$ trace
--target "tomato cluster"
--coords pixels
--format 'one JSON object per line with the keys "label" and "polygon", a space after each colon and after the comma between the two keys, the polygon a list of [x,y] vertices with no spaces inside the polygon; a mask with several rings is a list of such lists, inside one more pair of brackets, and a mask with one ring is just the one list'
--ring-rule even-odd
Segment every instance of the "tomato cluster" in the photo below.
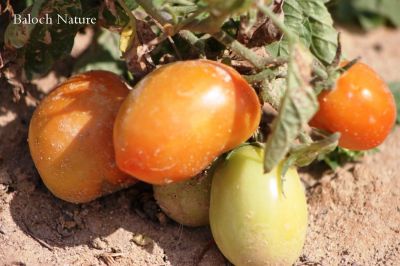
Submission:
{"label": "tomato cluster", "polygon": [[[295,168],[286,169],[282,162],[269,173],[263,173],[264,149],[259,145],[243,144],[259,127],[261,116],[261,106],[257,94],[237,71],[224,64],[207,60],[194,60],[165,65],[146,76],[130,91],[117,75],[104,71],[87,72],[73,77],[58,87],[42,101],[34,113],[29,127],[29,146],[33,160],[44,182],[51,192],[60,198],[75,203],[87,202],[137,182],[138,179],[154,185],[154,195],[161,209],[175,221],[188,226],[199,226],[209,224],[216,243],[224,255],[235,265],[290,265],[298,258],[305,240],[307,224],[307,209],[304,189]],[[393,97],[382,80],[366,65],[358,63],[340,77],[335,88],[320,94],[320,110],[309,124],[324,130],[342,133],[339,145],[352,149],[369,149],[381,143],[388,135],[396,116]]]}

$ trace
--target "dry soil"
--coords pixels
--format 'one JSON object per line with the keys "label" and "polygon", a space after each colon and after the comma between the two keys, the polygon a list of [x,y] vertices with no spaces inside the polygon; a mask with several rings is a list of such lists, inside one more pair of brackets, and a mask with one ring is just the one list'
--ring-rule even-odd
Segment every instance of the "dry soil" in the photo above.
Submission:
{"label": "dry soil", "polygon": [[[212,237],[208,228],[191,229],[182,227],[165,218],[155,206],[147,187],[140,185],[87,204],[75,205],[64,202],[54,197],[42,184],[30,157],[26,141],[29,122],[34,106],[27,107],[24,101],[12,102],[11,89],[0,88],[0,265],[213,265],[227,265],[226,261],[212,242]],[[296,265],[400,265],[400,128],[396,128],[393,133],[377,153],[365,157],[359,163],[347,165],[335,172],[323,172],[313,169],[302,171],[307,191],[309,207],[309,227],[304,252]],[[400,31],[380,29],[366,35],[353,31],[343,31],[342,39],[345,53],[350,57],[362,56],[363,60],[372,65],[388,81],[400,80]],[[49,91],[60,79],[53,75],[51,79],[37,83],[43,91]],[[146,241],[137,241],[143,236]]]}

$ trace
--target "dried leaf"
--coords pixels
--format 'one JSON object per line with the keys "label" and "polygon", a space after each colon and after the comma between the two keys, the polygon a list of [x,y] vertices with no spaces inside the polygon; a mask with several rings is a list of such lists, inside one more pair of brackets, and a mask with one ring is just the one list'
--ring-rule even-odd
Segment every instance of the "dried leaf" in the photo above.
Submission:
{"label": "dried leaf", "polygon": [[131,21],[131,22],[126,25],[123,29],[121,33],[120,41],[120,45],[119,47],[121,52],[124,53],[132,46],[135,38],[136,32],[136,23]]}
{"label": "dried leaf", "polygon": [[127,63],[128,69],[135,77],[139,79],[147,74],[153,70],[155,66],[150,56],[151,51],[152,51],[157,43],[149,45],[151,43],[157,38],[156,34],[152,31],[151,26],[147,22],[137,19],[136,21],[136,25],[137,38],[134,38],[130,49],[127,50],[124,56]]}

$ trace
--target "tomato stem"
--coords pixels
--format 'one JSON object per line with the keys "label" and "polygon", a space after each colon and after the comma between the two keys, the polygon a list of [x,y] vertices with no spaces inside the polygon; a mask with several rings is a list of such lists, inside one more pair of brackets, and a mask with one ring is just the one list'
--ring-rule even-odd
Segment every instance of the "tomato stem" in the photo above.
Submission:
{"label": "tomato stem", "polygon": [[268,58],[259,56],[257,54],[223,31],[219,31],[221,32],[214,33],[212,36],[217,40],[223,44],[228,47],[235,53],[248,61],[258,69],[260,70],[265,69],[269,65],[280,65],[286,63],[286,60],[282,58],[274,58],[270,57]]}
{"label": "tomato stem", "polygon": [[182,38],[188,42],[198,50],[199,50],[200,54],[204,56],[205,54],[205,45],[204,41],[197,37],[195,34],[188,30],[181,30],[179,33],[179,34]]}
{"label": "tomato stem", "polygon": [[157,2],[159,1],[155,0],[136,0],[136,1],[145,11],[145,12],[156,20],[163,25],[167,24],[168,23],[172,23],[172,16],[166,12],[164,12],[158,8]]}
{"label": "tomato stem", "polygon": [[269,80],[276,77],[277,72],[271,69],[266,69],[254,75],[244,75],[244,78],[250,83],[255,83],[260,82],[265,80]]}
{"label": "tomato stem", "polygon": [[134,23],[135,26],[136,24],[136,19],[132,12],[127,6],[123,0],[117,0],[119,4],[123,9],[127,15],[130,19],[130,22],[128,23]]}

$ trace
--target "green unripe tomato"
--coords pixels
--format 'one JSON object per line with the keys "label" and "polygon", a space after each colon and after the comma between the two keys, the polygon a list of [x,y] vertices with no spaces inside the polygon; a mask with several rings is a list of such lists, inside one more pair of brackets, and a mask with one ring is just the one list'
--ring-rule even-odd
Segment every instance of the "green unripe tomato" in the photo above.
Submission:
{"label": "green unripe tomato", "polygon": [[186,181],[164,185],[157,185],[153,186],[154,196],[159,206],[170,218],[179,223],[186,226],[194,227],[208,225],[209,223],[209,211],[211,182],[211,176],[206,173],[200,175]]}
{"label": "green unripe tomato", "polygon": [[304,244],[307,226],[307,207],[304,189],[295,167],[288,170],[282,183],[280,179],[282,164],[269,173],[263,174],[263,162],[264,152],[262,148],[248,145],[235,150],[228,158],[216,167],[212,182],[210,208],[210,224],[213,236],[220,250],[236,266],[247,265],[292,265],[300,255]]}

